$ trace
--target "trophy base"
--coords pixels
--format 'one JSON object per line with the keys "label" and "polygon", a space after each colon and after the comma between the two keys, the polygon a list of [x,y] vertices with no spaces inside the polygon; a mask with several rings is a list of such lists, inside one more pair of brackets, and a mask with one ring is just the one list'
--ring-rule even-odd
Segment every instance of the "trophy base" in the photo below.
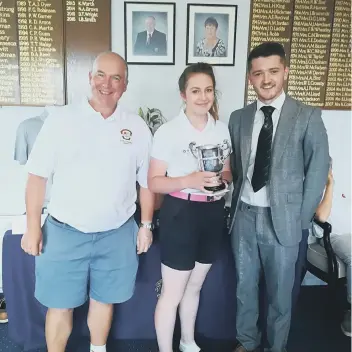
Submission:
{"label": "trophy base", "polygon": [[217,192],[225,189],[226,187],[225,183],[221,183],[220,185],[216,186],[208,187],[204,187],[204,189],[208,191]]}

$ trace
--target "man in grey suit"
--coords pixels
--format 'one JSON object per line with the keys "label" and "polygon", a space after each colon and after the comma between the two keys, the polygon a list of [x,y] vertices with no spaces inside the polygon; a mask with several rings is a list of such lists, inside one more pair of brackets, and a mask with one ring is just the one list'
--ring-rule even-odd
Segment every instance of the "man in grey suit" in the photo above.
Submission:
{"label": "man in grey suit", "polygon": [[328,139],[319,109],[306,105],[290,97],[284,93],[283,87],[288,75],[284,49],[280,43],[266,42],[254,48],[250,53],[247,61],[249,81],[253,86],[258,97],[257,101],[231,114],[229,125],[233,149],[231,164],[234,181],[234,187],[231,211],[232,218],[230,231],[236,266],[237,282],[237,320],[236,324],[238,344],[234,352],[259,351],[261,337],[257,324],[259,312],[258,285],[262,273],[264,274],[269,306],[267,320],[267,338],[270,352],[285,352],[291,319],[291,297],[295,274],[295,265],[303,229],[307,229],[322,195],[327,177],[329,166]]}

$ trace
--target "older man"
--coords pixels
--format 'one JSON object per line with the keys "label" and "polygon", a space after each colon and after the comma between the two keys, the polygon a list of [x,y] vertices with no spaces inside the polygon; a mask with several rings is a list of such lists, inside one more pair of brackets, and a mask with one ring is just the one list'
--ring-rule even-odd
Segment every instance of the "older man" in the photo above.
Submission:
{"label": "older man", "polygon": [[[124,110],[117,102],[126,90],[128,81],[128,69],[125,61],[117,53],[108,52],[98,55],[89,76],[91,96],[80,103],[62,107],[46,120],[38,136],[27,164],[29,174],[26,193],[27,230],[21,242],[24,251],[36,257],[36,283],[35,296],[48,310],[46,318],[46,339],[49,352],[64,352],[72,327],[72,310],[89,300],[88,326],[90,331],[92,352],[104,352],[113,314],[113,304],[127,301],[133,294],[138,264],[138,254],[147,251],[152,241],[152,221],[154,196],[147,188],[147,173],[151,136],[149,129],[140,117]],[[40,220],[47,179],[53,174],[51,202],[48,207],[49,215],[42,229]],[[138,228],[134,220],[137,180],[140,185],[140,200],[142,211],[142,221]]]}

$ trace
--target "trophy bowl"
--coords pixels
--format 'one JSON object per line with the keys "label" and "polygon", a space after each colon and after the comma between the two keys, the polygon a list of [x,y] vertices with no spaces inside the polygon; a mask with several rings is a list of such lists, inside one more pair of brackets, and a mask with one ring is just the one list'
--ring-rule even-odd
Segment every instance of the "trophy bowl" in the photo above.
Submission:
{"label": "trophy bowl", "polygon": [[[226,159],[230,153],[230,146],[229,141],[225,140],[222,144],[215,145],[209,144],[200,146],[196,146],[196,143],[193,142],[189,144],[189,148],[194,156],[197,160],[199,169],[201,171],[216,172],[214,173],[221,174]],[[204,187],[206,190],[214,192],[220,191],[226,188],[226,186],[222,181],[220,184],[212,186]]]}

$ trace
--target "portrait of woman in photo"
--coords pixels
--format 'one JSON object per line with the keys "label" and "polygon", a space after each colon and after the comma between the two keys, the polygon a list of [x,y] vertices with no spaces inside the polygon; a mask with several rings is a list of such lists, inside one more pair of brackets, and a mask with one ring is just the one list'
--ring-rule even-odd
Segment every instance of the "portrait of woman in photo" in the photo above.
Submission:
{"label": "portrait of woman in photo", "polygon": [[199,41],[196,45],[195,52],[195,56],[206,57],[227,57],[227,52],[225,42],[221,39],[217,37],[218,26],[218,21],[213,17],[208,17],[204,23],[204,38]]}

